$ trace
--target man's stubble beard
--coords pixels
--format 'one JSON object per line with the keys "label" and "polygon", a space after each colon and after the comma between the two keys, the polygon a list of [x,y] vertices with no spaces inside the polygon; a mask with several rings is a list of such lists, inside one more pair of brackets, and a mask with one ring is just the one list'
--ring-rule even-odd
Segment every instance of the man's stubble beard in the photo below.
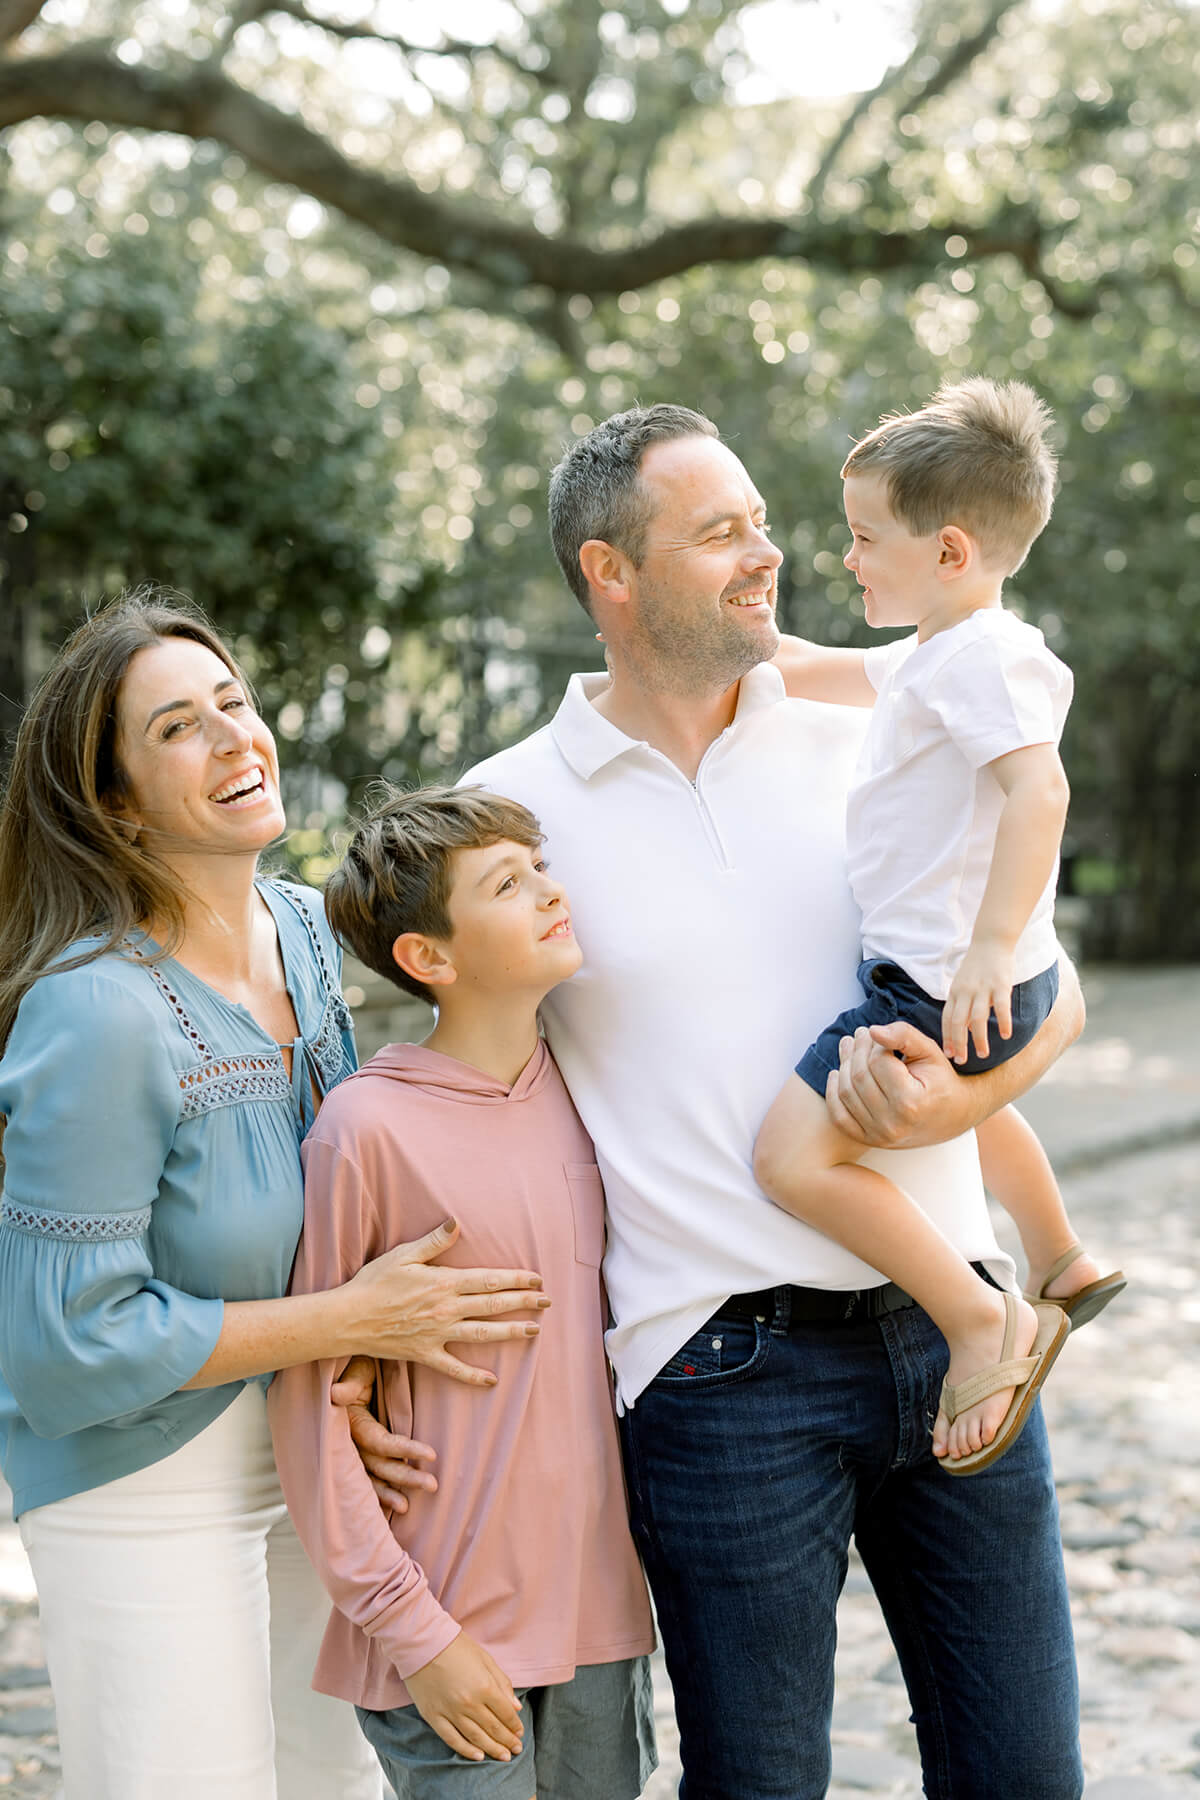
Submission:
{"label": "man's stubble beard", "polygon": [[732,618],[712,621],[704,628],[670,613],[656,612],[652,597],[639,622],[639,631],[626,642],[626,656],[639,685],[651,690],[681,696],[707,696],[725,691],[760,663],[771,659],[779,647],[780,635],[772,614],[770,629],[749,630]]}

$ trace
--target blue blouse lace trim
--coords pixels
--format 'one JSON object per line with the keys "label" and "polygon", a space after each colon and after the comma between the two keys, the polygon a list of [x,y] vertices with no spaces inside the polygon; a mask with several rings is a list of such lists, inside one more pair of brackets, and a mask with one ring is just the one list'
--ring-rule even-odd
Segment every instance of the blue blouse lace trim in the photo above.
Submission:
{"label": "blue blouse lace trim", "polygon": [[89,1214],[65,1213],[42,1207],[30,1207],[6,1198],[0,1198],[0,1221],[30,1235],[52,1238],[67,1242],[113,1242],[141,1236],[149,1227],[151,1219],[150,1206],[124,1213]]}
{"label": "blue blouse lace trim", "polygon": [[[290,1102],[292,1086],[280,1051],[219,1056],[211,1049],[159,966],[147,960],[137,945],[127,945],[129,952],[139,960],[197,1053],[197,1060],[180,1072],[181,1120],[195,1118],[218,1107],[257,1101]],[[337,1083],[344,1067],[343,1033],[352,1027],[352,1016],[330,968],[314,917],[301,894],[285,883],[275,884],[306,928],[325,994],[321,1023],[315,1038],[305,1041],[325,1091]]]}

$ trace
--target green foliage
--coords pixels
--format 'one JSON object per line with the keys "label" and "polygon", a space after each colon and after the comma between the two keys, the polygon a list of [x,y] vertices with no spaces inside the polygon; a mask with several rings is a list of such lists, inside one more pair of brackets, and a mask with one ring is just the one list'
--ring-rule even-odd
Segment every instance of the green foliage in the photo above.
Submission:
{"label": "green foliage", "polygon": [[[169,149],[94,125],[22,127],[11,144],[23,204],[0,275],[1,474],[19,483],[25,528],[9,562],[35,548],[48,642],[78,599],[148,575],[192,590],[238,638],[293,746],[299,854],[319,868],[326,825],[363,778],[447,774],[547,717],[571,667],[599,666],[599,646],[552,564],[543,526],[546,475],[567,440],[622,406],[676,398],[712,414],[766,496],[785,561],[781,621],[810,637],[866,643],[856,586],[843,570],[839,467],[848,445],[885,411],[920,404],[942,379],[973,372],[1029,378],[1053,406],[1061,431],[1062,489],[1051,524],[1011,586],[1011,599],[1076,671],[1076,698],[1065,751],[1074,791],[1070,833],[1095,951],[1130,956],[1200,956],[1200,724],[1192,697],[1200,671],[1200,478],[1195,457],[1200,387],[1194,144],[1198,14],[1186,0],[1091,0],[1009,8],[976,56],[952,59],[994,6],[918,7],[912,61],[866,101],[825,169],[854,101],[731,105],[740,6],[546,3],[514,13],[494,55],[407,58],[406,110],[367,104],[331,59],[307,73],[258,25],[240,35],[228,67],[320,115],[363,162],[392,163],[435,192],[605,245],[716,210],[853,225],[865,254],[891,233],[929,230],[925,264],[864,273],[852,244],[839,265],[781,259],[707,267],[614,298],[578,293],[565,304],[418,260],[257,176],[214,143]],[[1009,233],[1014,250],[976,256],[945,220]],[[141,32],[185,30],[153,7],[133,6]],[[192,11],[187,31],[207,30],[217,5]]]}

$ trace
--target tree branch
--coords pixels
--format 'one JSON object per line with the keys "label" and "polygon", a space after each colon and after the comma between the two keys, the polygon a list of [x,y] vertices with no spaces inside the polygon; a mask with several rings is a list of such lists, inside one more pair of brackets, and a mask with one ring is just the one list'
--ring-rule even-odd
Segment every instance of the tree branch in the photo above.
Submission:
{"label": "tree branch", "polygon": [[974,225],[947,220],[915,232],[871,230],[852,221],[715,215],[604,249],[571,235],[549,236],[524,223],[495,216],[460,200],[427,194],[406,179],[358,167],[296,117],[278,111],[206,64],[191,64],[181,74],[120,63],[102,45],[90,44],[0,67],[0,128],[40,115],[215,139],[270,179],[288,182],[395,247],[480,277],[506,292],[538,286],[553,295],[605,296],[650,285],[703,264],[736,264],[771,257],[861,273],[936,266],[944,260],[944,239],[953,233],[965,239],[971,258],[1011,254],[1040,279],[1042,229],[1028,211],[1008,212]]}
{"label": "tree branch", "polygon": [[37,18],[42,11],[45,0],[0,0],[0,43],[7,44],[22,34]]}
{"label": "tree branch", "polygon": [[[876,88],[860,96],[826,149],[809,190],[814,207],[819,206],[839,156],[875,102],[904,85],[931,52],[927,41],[920,41],[914,47],[908,58],[887,71]],[[939,59],[937,69],[906,97],[906,111],[914,112],[945,89],[970,67],[995,36],[1002,19],[1021,0],[994,0],[976,32],[959,39],[949,53]]]}
{"label": "tree branch", "polygon": [[379,31],[369,24],[347,24],[315,15],[299,0],[268,0],[261,10],[263,16],[272,13],[282,14],[323,31],[343,41],[369,40],[396,49],[408,58],[429,55],[455,57],[472,60],[482,55],[492,56],[529,78],[545,84],[548,71],[526,67],[515,54],[491,43],[480,43],[443,37],[438,45],[424,45],[396,35]]}

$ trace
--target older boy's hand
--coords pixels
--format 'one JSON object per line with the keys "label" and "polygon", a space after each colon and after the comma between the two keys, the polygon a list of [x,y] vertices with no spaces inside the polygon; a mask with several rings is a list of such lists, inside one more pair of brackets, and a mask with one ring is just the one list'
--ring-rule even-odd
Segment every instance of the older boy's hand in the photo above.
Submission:
{"label": "older boy's hand", "polygon": [[448,1647],[417,1672],[406,1677],[406,1687],[422,1718],[455,1753],[479,1763],[487,1756],[507,1763],[521,1749],[523,1728],[519,1715],[520,1703],[509,1680],[490,1655],[463,1630]]}

